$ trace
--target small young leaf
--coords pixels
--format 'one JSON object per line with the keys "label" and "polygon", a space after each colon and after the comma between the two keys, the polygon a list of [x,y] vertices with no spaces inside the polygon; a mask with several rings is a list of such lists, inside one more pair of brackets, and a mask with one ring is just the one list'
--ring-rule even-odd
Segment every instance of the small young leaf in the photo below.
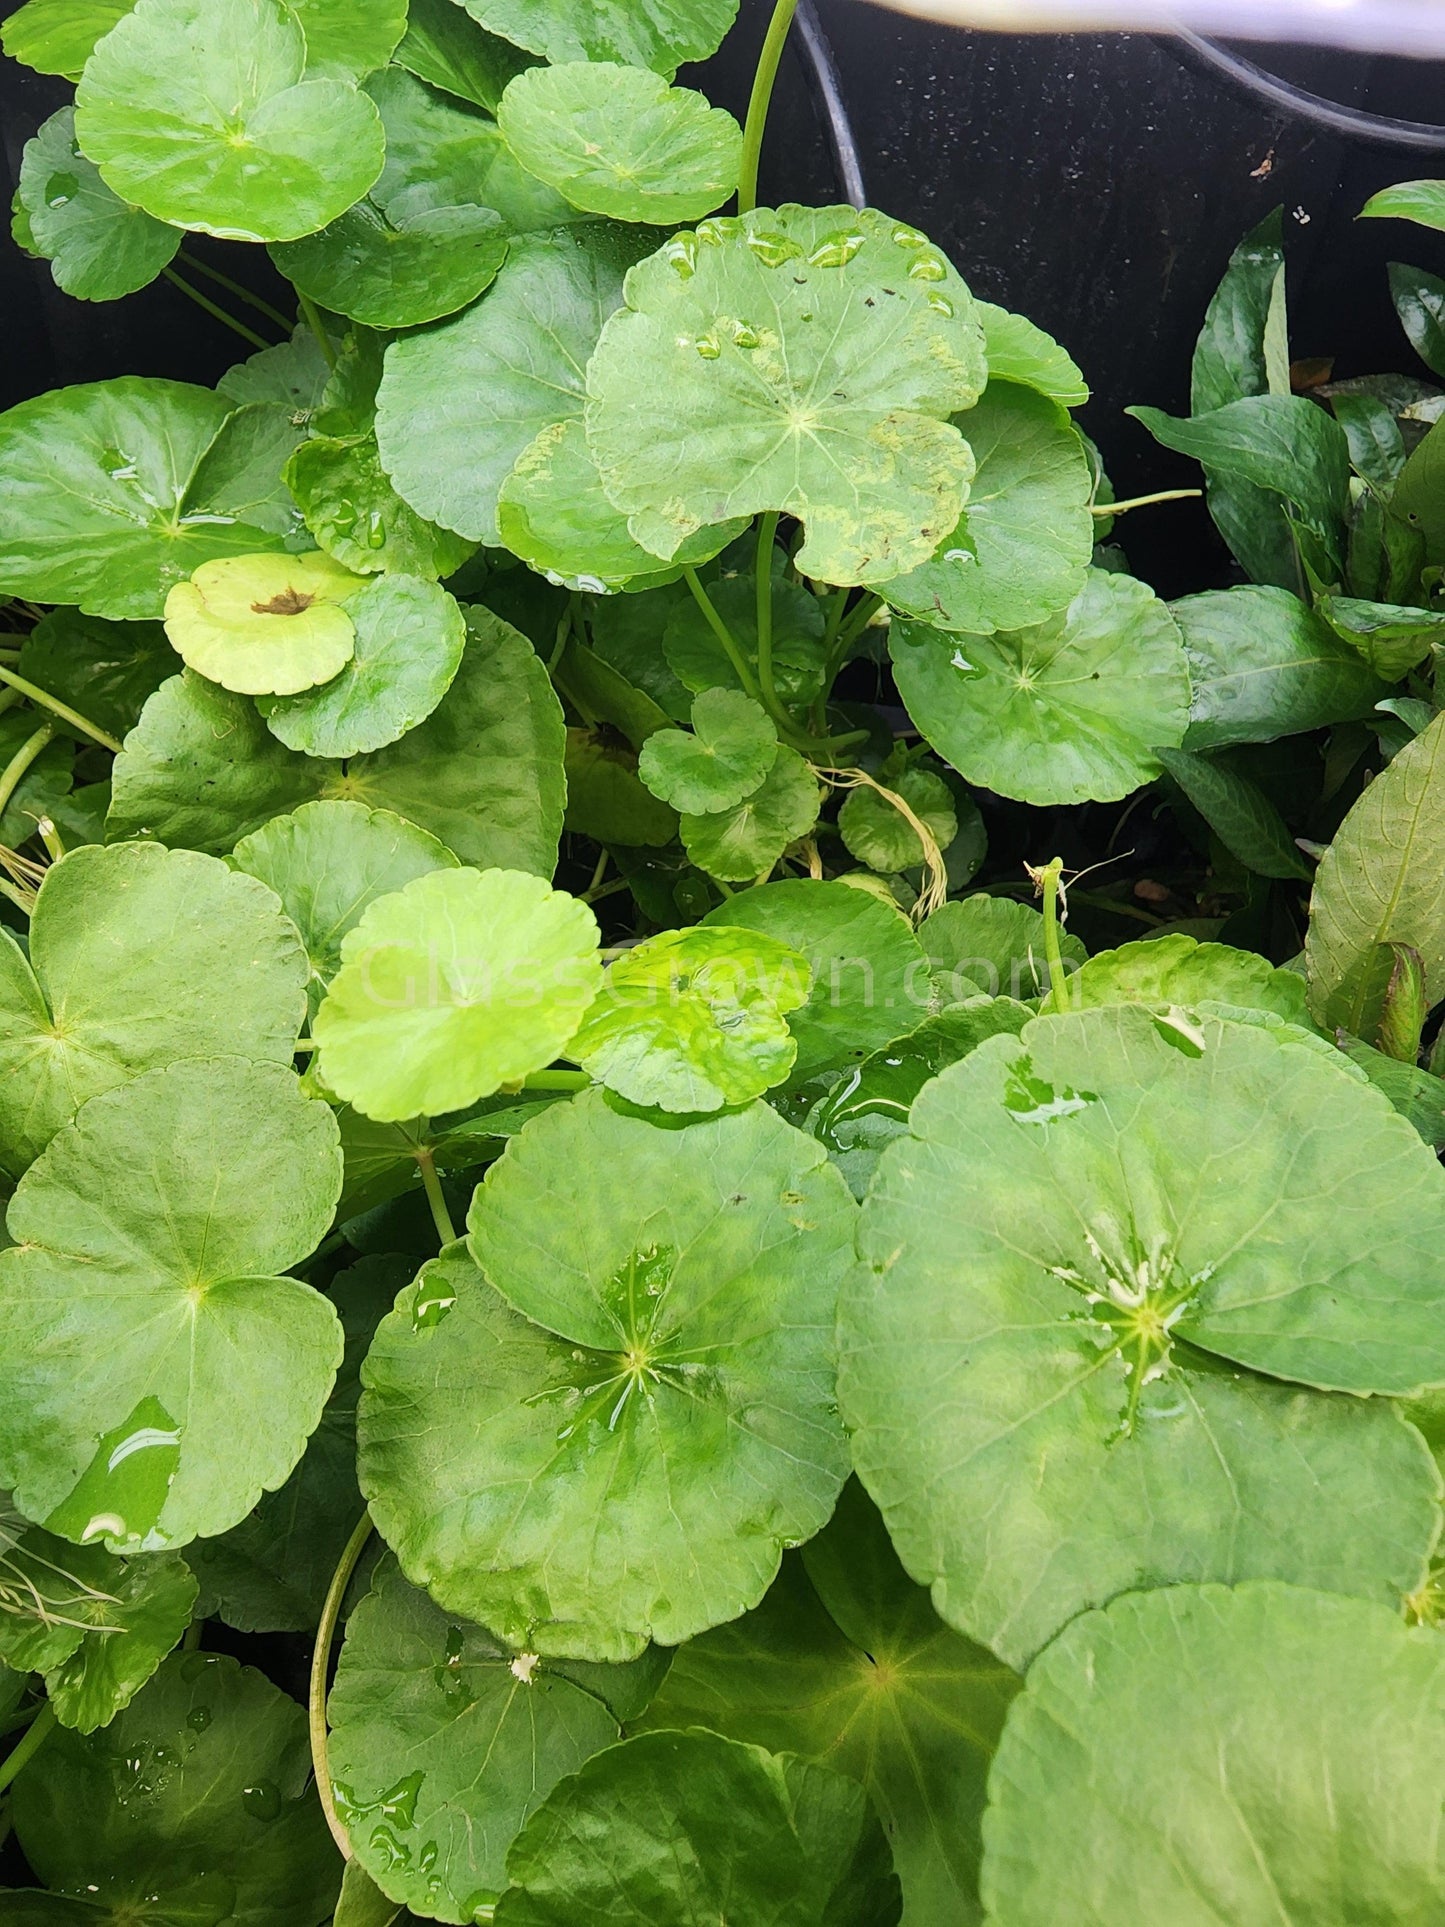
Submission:
{"label": "small young leaf", "polygon": [[497,1927],[572,1927],[578,1920],[607,1918],[619,1927],[684,1927],[703,1919],[784,1920],[799,1927],[897,1927],[903,1904],[885,1838],[861,1788],[829,1767],[775,1755],[702,1731],[645,1734],[599,1754],[555,1790],[517,1839],[508,1857],[509,1887],[496,1909]]}
{"label": "small young leaf", "polygon": [[808,999],[812,977],[801,954],[770,938],[736,929],[698,929],[662,933],[629,951],[610,966],[596,1000],[568,1048],[571,1055],[599,1081],[634,1103],[682,1113],[704,1113],[747,1102],[787,1079],[797,1051],[785,1017]]}
{"label": "small young leaf", "polygon": [[384,163],[384,136],[375,106],[348,81],[312,77],[307,68],[307,38],[295,12],[273,0],[137,0],[87,62],[76,97],[76,131],[81,147],[119,197],[164,221],[231,239],[274,242],[306,234],[332,220],[368,190]]}
{"label": "small young leaf", "polygon": [[715,688],[702,691],[692,703],[693,734],[663,728],[648,738],[639,757],[639,773],[650,790],[677,809],[704,814],[732,809],[760,787],[777,757],[777,730],[772,720],[756,702],[733,689]]}
{"label": "small young leaf", "polygon": [[28,242],[50,261],[56,285],[74,298],[90,301],[112,301],[150,284],[174,256],[181,243],[182,233],[116,197],[74,141],[74,110],[66,108],[53,115],[24,146],[16,198],[27,222]]}
{"label": "small young leaf", "polygon": [[461,1246],[442,1255],[382,1327],[367,1364],[360,1422],[362,1483],[379,1526],[409,1575],[445,1607],[481,1621],[521,1649],[610,1661],[636,1657],[651,1637],[670,1645],[756,1605],[776,1574],[785,1542],[806,1539],[826,1521],[846,1475],[847,1448],[833,1408],[832,1320],[841,1274],[851,1261],[855,1205],[822,1149],[761,1105],[671,1130],[623,1114],[597,1090],[545,1111],[514,1138],[476,1195],[469,1220],[474,1261]]}
{"label": "small young leaf", "polygon": [[969,782],[1041,806],[1124,797],[1160,771],[1159,748],[1179,745],[1189,722],[1190,676],[1179,632],[1166,606],[1137,579],[1095,569],[1069,609],[1036,628],[990,636],[948,636],[926,622],[894,621],[889,644],[899,688],[910,714],[930,744]]}
{"label": "small young leaf", "polygon": [[[873,788],[859,787],[848,795],[839,813],[838,826],[845,845],[852,855],[875,871],[890,873],[914,868],[924,862],[924,849],[915,829],[893,802]],[[952,792],[941,778],[925,769],[910,769],[886,785],[906,803],[940,848],[946,850],[958,835],[959,823]]]}
{"label": "small young leaf", "polygon": [[985,334],[986,358],[990,379],[1031,388],[1067,408],[1082,406],[1090,399],[1090,391],[1080,370],[1063,347],[1028,318],[986,302],[978,302],[976,309]]}
{"label": "small young leaf", "polygon": [[317,1014],[314,1032],[321,1046],[321,1071],[329,1087],[367,1116],[384,1122],[456,1111],[550,1064],[572,1039],[601,982],[596,921],[588,907],[521,871],[438,870],[373,903],[342,942],[342,966]]}
{"label": "small young leaf", "polygon": [[1398,218],[1410,220],[1430,228],[1445,229],[1445,182],[1437,180],[1422,180],[1402,183],[1383,190],[1372,197],[1361,211],[1361,218]]}
{"label": "small young leaf", "polygon": [[[9,1226],[18,1244],[0,1254],[0,1476],[22,1510],[62,1536],[128,1553],[178,1545],[229,1529],[290,1474],[318,1421],[342,1355],[341,1331],[333,1306],[310,1286],[279,1274],[311,1255],[330,1223],[342,1177],[336,1124],[326,1105],[305,1099],[291,1070],[219,1056],[155,1070],[89,1101],[27,1172],[10,1204]],[[65,1295],[67,1317],[53,1315],[57,1292]]]}
{"label": "small young leaf", "polygon": [[808,833],[818,819],[822,793],[810,767],[797,752],[780,744],[770,768],[760,785],[732,808],[707,814],[683,814],[680,833],[689,857],[700,869],[725,881],[754,881],[770,872],[791,843]]}
{"label": "small young leaf", "polygon": [[742,132],[734,118],[691,90],[671,87],[657,74],[635,67],[601,61],[527,69],[510,83],[496,111],[503,137],[520,164],[580,209],[617,220],[665,226],[701,219],[735,191],[742,157]]}
{"label": "small young leaf", "polygon": [[967,442],[947,418],[977,402],[986,378],[982,332],[966,285],[925,237],[873,209],[785,207],[704,222],[696,234],[681,234],[627,276],[625,308],[604,327],[588,372],[587,432],[607,492],[644,546],[669,559],[702,526],[771,509],[797,516],[809,531],[796,563],[804,575],[835,583],[879,583],[927,562],[960,515],[975,466]]}
{"label": "small young leaf", "polygon": [[165,632],[186,665],[221,687],[242,694],[289,694],[331,681],[351,658],[356,646],[356,630],[343,605],[365,582],[318,551],[290,557],[275,555],[231,556],[201,565],[188,582],[176,584],[166,599]]}
{"label": "small young leaf", "polygon": [[1399,682],[1429,657],[1432,647],[1445,644],[1445,613],[1334,596],[1320,596],[1315,609],[1330,629],[1361,656],[1375,676],[1386,682]]}

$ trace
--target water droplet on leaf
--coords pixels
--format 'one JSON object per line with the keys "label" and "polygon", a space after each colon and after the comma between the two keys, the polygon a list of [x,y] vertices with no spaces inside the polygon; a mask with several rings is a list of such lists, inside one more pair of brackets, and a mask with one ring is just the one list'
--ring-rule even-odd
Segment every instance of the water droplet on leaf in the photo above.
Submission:
{"label": "water droplet on leaf", "polygon": [[71,1492],[44,1522],[48,1530],[84,1545],[105,1538],[127,1551],[158,1550],[166,1541],[155,1529],[180,1462],[181,1429],[159,1401],[152,1396],[141,1401],[123,1424],[100,1438],[92,1460]]}
{"label": "water droplet on leaf", "polygon": [[269,1780],[261,1779],[243,1789],[242,1802],[245,1809],[252,1817],[262,1821],[271,1821],[279,1816],[282,1806],[282,1799],[279,1785]]}
{"label": "water droplet on leaf", "polygon": [[46,184],[45,193],[46,205],[52,209],[58,209],[67,205],[80,190],[79,178],[68,172],[58,172],[50,177]]}

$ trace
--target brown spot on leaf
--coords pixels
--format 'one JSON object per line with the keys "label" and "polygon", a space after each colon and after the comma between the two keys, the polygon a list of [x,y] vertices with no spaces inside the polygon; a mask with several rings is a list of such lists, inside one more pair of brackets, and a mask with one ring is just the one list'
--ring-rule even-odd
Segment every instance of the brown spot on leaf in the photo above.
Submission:
{"label": "brown spot on leaf", "polygon": [[253,613],[283,616],[297,615],[312,607],[317,598],[310,594],[289,587],[273,596],[268,602],[252,602]]}

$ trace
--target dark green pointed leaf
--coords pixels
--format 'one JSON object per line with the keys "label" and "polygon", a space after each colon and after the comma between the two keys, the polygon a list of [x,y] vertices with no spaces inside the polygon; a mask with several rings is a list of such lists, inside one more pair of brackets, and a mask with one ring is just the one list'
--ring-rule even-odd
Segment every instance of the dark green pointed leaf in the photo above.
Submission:
{"label": "dark green pointed leaf", "polygon": [[1259,787],[1223,764],[1189,751],[1160,748],[1155,753],[1169,775],[1229,851],[1247,869],[1260,876],[1310,881],[1314,874],[1274,804]]}
{"label": "dark green pointed leaf", "polygon": [[991,365],[991,382],[976,407],[958,420],[978,464],[962,519],[928,564],[888,584],[887,599],[894,607],[949,629],[981,633],[1031,626],[1066,608],[1083,585],[1095,542],[1095,519],[1090,511],[1093,477],[1084,443],[1062,406],[1030,388],[999,380]]}
{"label": "dark green pointed leaf", "polygon": [[498,1927],[567,1927],[582,1919],[609,1919],[622,1927],[680,1927],[715,1918],[797,1923],[797,1927],[897,1927],[902,1901],[885,1839],[860,1787],[830,1768],[776,1755],[704,1732],[661,1732],[637,1737],[598,1755],[559,1787],[523,1830],[507,1859],[511,1885],[497,1908]]}
{"label": "dark green pointed leaf", "polygon": [[217,385],[217,391],[237,406],[259,402],[271,402],[287,408],[294,414],[307,419],[319,406],[331,376],[331,368],[309,323],[302,322],[295,329],[291,339],[271,348],[261,350],[227,370]]}
{"label": "dark green pointed leaf", "polygon": [[966,285],[923,235],[874,210],[787,207],[703,222],[696,235],[679,235],[627,277],[626,307],[607,323],[588,371],[587,433],[607,492],[644,546],[669,559],[696,530],[727,518],[775,509],[799,517],[808,531],[796,564],[810,578],[839,583],[879,583],[926,562],[959,518],[974,469],[968,443],[948,418],[978,401],[986,377],[982,332]]}
{"label": "dark green pointed leaf", "polygon": [[305,234],[333,219],[368,190],[383,166],[384,140],[377,109],[350,81],[311,77],[307,69],[307,39],[295,12],[274,0],[138,0],[88,61],[77,95],[76,130],[81,147],[119,197],[164,221],[231,239],[274,242]]}
{"label": "dark green pointed leaf", "polygon": [[1445,613],[1341,597],[1321,596],[1317,603],[1317,612],[1334,633],[1359,654],[1376,677],[1386,682],[1398,682],[1429,657],[1432,647],[1445,644]]}
{"label": "dark green pointed leaf", "polygon": [[305,1711],[259,1673],[228,1658],[196,1653],[170,1657],[152,1682],[108,1728],[87,1738],[68,1732],[55,1733],[14,1787],[15,1832],[34,1871],[53,1888],[93,1897],[116,1912],[105,1919],[250,1927],[313,1927],[328,1914],[342,1870],[311,1788]]}
{"label": "dark green pointed leaf", "polygon": [[383,465],[401,496],[421,515],[474,540],[497,542],[497,495],[513,466],[542,428],[583,414],[585,369],[604,321],[622,301],[622,275],[647,242],[628,232],[595,225],[514,241],[505,265],[485,299],[450,321],[391,344],[378,400],[377,431]]}
{"label": "dark green pointed leaf", "polygon": [[379,1526],[410,1575],[444,1605],[482,1621],[522,1648],[610,1661],[636,1656],[651,1636],[668,1645],[755,1605],[775,1575],[785,1542],[806,1539],[827,1519],[846,1471],[846,1448],[832,1408],[832,1307],[850,1254],[855,1206],[822,1150],[762,1105],[668,1131],[622,1112],[595,1090],[543,1113],[512,1141],[475,1197],[469,1222],[479,1270],[461,1247],[440,1258],[382,1327],[366,1368],[361,1420],[361,1479]]}
{"label": "dark green pointed leaf", "polygon": [[185,1058],[223,1054],[275,1066],[290,1065],[304,1008],[305,960],[293,929],[271,891],[200,854],[130,844],[79,848],[50,868],[40,889],[31,925],[28,957],[8,934],[0,939],[0,1059],[4,1072],[0,1117],[0,1157],[8,1174],[18,1176],[87,1100],[139,1074]]}
{"label": "dark green pointed leaf", "polygon": [[1405,331],[1420,357],[1435,375],[1445,374],[1445,281],[1418,268],[1393,261],[1388,270],[1392,298]]}
{"label": "dark green pointed leaf", "polygon": [[555,0],[541,11],[529,0],[464,0],[466,10],[488,30],[555,63],[574,61],[620,61],[670,74],[681,64],[706,58],[717,50],[737,14],[736,0],[601,0]]}
{"label": "dark green pointed leaf", "polygon": [[606,845],[621,845],[631,848],[657,848],[674,843],[678,833],[677,813],[643,786],[638,777],[638,760],[631,750],[611,740],[611,731],[570,728],[567,733],[566,767],[567,801],[566,830],[589,836]]}
{"label": "dark green pointed leaf", "polygon": [[30,243],[50,262],[56,285],[74,298],[92,301],[111,301],[148,285],[173,258],[182,240],[180,231],[125,203],[114,194],[75,143],[73,109],[65,108],[51,117],[24,147],[16,198],[25,215]]}
{"label": "dark green pointed leaf", "polygon": [[1079,1611],[1130,1588],[1202,1579],[1286,1578],[1391,1603],[1416,1586],[1435,1531],[1435,1471],[1391,1404],[1302,1389],[1403,1392],[1445,1370],[1431,1334],[1437,1286],[1424,1248],[1445,1216],[1445,1172],[1386,1100],[1295,1033],[1204,1019],[1191,1046],[1144,1009],[1113,1008],[1035,1020],[1019,1038],[992,1038],[928,1086],[913,1106],[911,1135],[885,1152],[863,1213],[860,1268],[848,1284],[840,1316],[840,1397],[861,1476],[881,1506],[903,1561],[948,1621],[1019,1665]]}
{"label": "dark green pointed leaf", "polygon": [[899,1565],[878,1515],[854,1481],[847,1486],[833,1520],[800,1557],[792,1554],[762,1605],[735,1623],[699,1636],[681,1648],[645,1719],[645,1728],[705,1727],[736,1740],[823,1761],[861,1781],[884,1826],[902,1885],[905,1922],[914,1927],[970,1926],[978,1920],[979,1831],[987,1766],[1010,1701],[1021,1683],[992,1656],[945,1627]]}
{"label": "dark green pointed leaf", "polygon": [[971,783],[1039,806],[1122,798],[1160,772],[1157,749],[1179,745],[1189,722],[1190,679],[1180,632],[1168,609],[1143,582],[1095,568],[1070,608],[1036,628],[987,636],[950,636],[923,622],[894,620],[889,644],[901,696],[928,743]]}
{"label": "dark green pointed leaf", "polygon": [[786,880],[736,894],[703,919],[708,925],[733,926],[771,936],[803,954],[813,974],[810,1000],[789,1018],[798,1045],[796,1077],[858,1060],[916,1027],[929,1008],[932,989],[927,959],[906,918],[891,905],[840,882]]}
{"label": "dark green pointed leaf", "polygon": [[0,591],[44,602],[77,604],[88,613],[115,618],[147,618],[161,615],[168,590],[212,557],[249,554],[279,546],[275,539],[229,515],[188,512],[185,501],[197,467],[230,411],[226,401],[206,390],[176,382],[124,377],[52,392],[20,404],[0,419]]}
{"label": "dark green pointed leaf", "polygon": [[578,62],[527,70],[510,83],[496,111],[503,137],[521,165],[580,209],[617,220],[667,226],[708,215],[735,191],[742,158],[742,131],[732,116],[692,90],[669,87],[663,78],[642,68],[605,62]]}
{"label": "dark green pointed leaf", "polygon": [[983,1891],[990,1918],[1017,1927],[1116,1927],[1119,1922],[1169,1922],[1175,1927],[1313,1920],[1427,1922],[1445,1905],[1432,1781],[1445,1748],[1445,1643],[1433,1631],[1407,1630],[1393,1610],[1291,1586],[1261,1584],[1240,1587],[1190,1586],[1137,1594],[1076,1621],[1031,1671],[1026,1692],[1014,1704],[990,1781]]}

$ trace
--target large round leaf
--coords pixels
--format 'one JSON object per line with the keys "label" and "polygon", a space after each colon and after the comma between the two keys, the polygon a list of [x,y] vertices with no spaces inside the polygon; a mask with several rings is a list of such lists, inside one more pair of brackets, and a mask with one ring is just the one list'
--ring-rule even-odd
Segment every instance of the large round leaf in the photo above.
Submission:
{"label": "large round leaf", "polygon": [[975,465],[967,443],[947,417],[976,403],[985,381],[982,335],[968,289],[926,238],[875,210],[788,207],[703,223],[696,235],[681,234],[627,276],[626,308],[607,323],[588,372],[588,434],[609,497],[629,516],[635,538],[665,558],[706,524],[769,509],[803,520],[808,537],[796,560],[802,572],[830,583],[878,583],[927,562],[962,510]]}
{"label": "large round leaf", "polygon": [[717,50],[737,15],[737,0],[601,0],[556,0],[540,9],[530,0],[465,0],[467,11],[488,30],[557,64],[572,61],[620,61],[669,73],[684,63],[704,59]]}
{"label": "large round leaf", "polygon": [[789,1026],[798,1042],[797,1076],[858,1060],[914,1029],[931,1006],[932,988],[927,959],[905,916],[873,895],[842,883],[787,880],[736,894],[707,915],[705,924],[740,927],[773,937],[802,953],[812,971],[813,988],[808,1002],[791,1015]]}
{"label": "large round leaf", "polygon": [[1034,626],[1067,606],[1082,587],[1096,537],[1091,511],[1092,473],[1083,440],[1060,405],[1031,388],[992,379],[976,408],[959,420],[978,464],[963,518],[929,563],[888,585],[888,599],[895,607],[947,629],[983,633]]}
{"label": "large round leaf", "polygon": [[308,233],[330,221],[364,194],[381,171],[385,148],[380,118],[371,100],[345,80],[307,78],[307,39],[294,12],[279,0],[139,0],[91,55],[77,92],[76,131],[83,150],[119,197],[166,222],[232,239],[275,242]]}
{"label": "large round leaf", "polygon": [[172,1656],[149,1686],[111,1726],[89,1738],[57,1732],[14,1786],[15,1832],[35,1873],[55,1890],[77,1893],[115,1910],[115,1920],[196,1924],[223,1921],[233,1927],[316,1927],[334,1900],[341,1869],[312,1790],[305,1711],[263,1676],[229,1658],[196,1653]]}
{"label": "large round leaf", "polygon": [[136,1075],[188,1057],[224,1054],[276,1065],[290,1064],[304,1011],[305,960],[294,929],[270,891],[203,855],[136,844],[80,847],[48,870],[32,917],[28,958],[8,932],[0,936],[0,1168],[17,1177],[85,1101]]}
{"label": "large round leaf", "polygon": [[71,387],[24,402],[0,417],[0,590],[39,601],[77,604],[88,613],[116,618],[160,617],[169,589],[211,558],[278,548],[279,541],[227,514],[188,512],[187,495],[196,470],[230,411],[230,403],[211,391],[175,382],[126,377]]}
{"label": "large round leaf", "polygon": [[[485,1621],[516,1645],[598,1659],[627,1659],[653,1637],[669,1645],[755,1605],[776,1573],[784,1543],[808,1538],[828,1517],[846,1471],[847,1452],[832,1404],[832,1314],[857,1208],[821,1150],[762,1106],[670,1131],[619,1113],[600,1091],[545,1111],[514,1138],[475,1199],[470,1222],[478,1269],[460,1248],[442,1257],[382,1328],[364,1374],[361,1476],[378,1524],[411,1576],[448,1607]],[[455,1301],[437,1324],[421,1314],[426,1301]]]}
{"label": "large round leaf", "polygon": [[1154,749],[1179,746],[1189,723],[1190,678],[1180,633],[1169,611],[1143,582],[1118,574],[1094,570],[1067,611],[1034,628],[991,635],[949,636],[930,624],[894,620],[889,645],[900,693],[915,723],[931,745],[971,783],[1040,806],[1120,799],[1161,773]]}
{"label": "large round leaf", "polygon": [[354,626],[354,652],[334,679],[301,694],[260,703],[272,734],[289,747],[315,757],[348,759],[397,741],[433,713],[445,695],[461,663],[467,635],[465,619],[457,602],[434,582],[388,572],[348,598],[344,611]]}
{"label": "large round leaf", "polygon": [[222,853],[266,821],[321,796],[349,799],[400,814],[435,836],[467,863],[553,872],[565,805],[563,774],[564,721],[545,668],[523,637],[483,609],[468,611],[469,642],[452,685],[432,716],[394,745],[340,765],[289,752],[270,735],[252,703],[211,686],[192,674],[172,679],[155,694],[114,767],[108,834],[145,836]]}
{"label": "large round leaf", "polygon": [[629,232],[593,225],[517,240],[487,297],[452,320],[391,344],[378,398],[377,431],[382,463],[399,493],[418,513],[475,541],[497,541],[497,494],[516,460],[544,427],[583,414],[586,369],[604,321],[621,302],[623,275],[646,243]]}
{"label": "large round leaf", "polygon": [[479,1626],[457,1622],[409,1584],[389,1562],[353,1614],[327,1708],[332,1730],[328,1757],[339,1811],[358,1859],[389,1897],[422,1909],[428,1917],[467,1923],[506,1886],[506,1852],[523,1823],[562,1778],[619,1737],[619,1724],[606,1699],[607,1669],[586,1669],[580,1680],[533,1654],[522,1655]]}
{"label": "large round leaf", "polygon": [[308,803],[291,815],[278,817],[238,843],[231,858],[236,868],[253,875],[275,892],[300,934],[310,965],[309,991],[314,1005],[341,965],[342,940],[373,902],[434,871],[457,867],[458,859],[435,838],[393,813],[340,799]]}
{"label": "large round leaf", "polygon": [[186,665],[223,688],[248,695],[291,694],[332,680],[350,659],[356,646],[356,630],[342,604],[362,586],[362,580],[315,549],[299,555],[230,556],[203,564],[188,581],[175,585],[164,606],[166,634]]}
{"label": "large round leaf", "polygon": [[665,226],[704,217],[735,191],[742,157],[742,133],[733,117],[691,90],[669,87],[660,76],[634,66],[585,61],[526,70],[509,84],[496,111],[504,139],[522,165],[580,209],[614,219]]}
{"label": "large round leaf", "polygon": [[785,1016],[807,1000],[812,978],[802,955],[771,938],[740,930],[698,929],[663,933],[626,952],[610,966],[596,1000],[570,1044],[568,1053],[597,1079],[632,1102],[682,1113],[708,1112],[752,1100],[789,1076],[797,1049]]}
{"label": "large round leaf", "polygon": [[704,1921],[784,1922],[797,1927],[895,1927],[901,1915],[900,1892],[881,1830],[860,1787],[829,1769],[701,1732],[642,1735],[598,1755],[558,1788],[529,1823],[507,1858],[511,1886],[496,1911],[497,1927],[574,1927],[579,1920],[606,1920],[620,1927],[688,1927]]}
{"label": "large round leaf", "polygon": [[878,1516],[855,1482],[849,1482],[831,1524],[800,1555],[790,1555],[763,1604],[731,1625],[715,1628],[682,1646],[642,1723],[644,1729],[706,1727],[731,1739],[820,1760],[862,1781],[885,1828],[903,1887],[905,1927],[958,1927],[978,1921],[979,1830],[988,1764],[1019,1679],[990,1655],[944,1626],[901,1568]]}
{"label": "large round leaf", "polygon": [[0,1253],[0,1478],[23,1511],[63,1537],[122,1550],[155,1549],[226,1530],[290,1474],[321,1415],[342,1351],[340,1324],[330,1303],[306,1284],[277,1275],[312,1253],[330,1223],[342,1175],[336,1123],[325,1105],[306,1099],[290,1070],[213,1057],[153,1071],[90,1101],[26,1173],[8,1209],[13,1248]]}
{"label": "large round leaf", "polygon": [[1140,1593],[1076,1620],[1034,1667],[1010,1717],[990,1781],[984,1889],[990,1919],[1003,1927],[1217,1927],[1277,1927],[1277,1922],[1376,1922],[1425,1927],[1445,1909],[1445,1875],[1438,1850],[1439,1782],[1445,1767],[1445,1642],[1434,1632],[1408,1630],[1386,1609],[1284,1585],[1253,1584],[1231,1591],[1211,1585]]}
{"label": "large round leaf", "polygon": [[1305,979],[1297,971],[1272,967],[1264,957],[1222,944],[1202,943],[1178,932],[1124,945],[1086,960],[1069,978],[1064,1008],[1084,1008],[1124,1003],[1188,1008],[1202,1003],[1269,1012],[1288,1023],[1308,1029]]}
{"label": "large round leaf", "polygon": [[523,871],[438,870],[373,903],[342,943],[342,965],[314,1022],[322,1074],[330,1088],[368,1117],[389,1122],[456,1111],[551,1063],[573,1037],[601,982],[596,920],[587,906]]}
{"label": "large round leaf", "polygon": [[840,1393],[861,1475],[882,1507],[903,1560],[948,1621],[1021,1664],[1077,1612],[1135,1586],[1272,1576],[1392,1601],[1417,1586],[1437,1529],[1437,1476],[1420,1439],[1389,1404],[1301,1390],[1402,1391],[1445,1378],[1435,1245],[1445,1231],[1445,1172],[1388,1100],[1289,1033],[1206,1019],[1201,1050],[1141,1010],[1114,1007],[1037,1020],[1018,1038],[994,1037],[928,1086],[912,1107],[912,1134],[885,1151],[863,1215],[862,1257],[841,1311]]}
{"label": "large round leaf", "polygon": [[125,203],[111,191],[74,141],[74,110],[66,108],[53,115],[25,145],[16,198],[26,217],[30,242],[50,261],[57,286],[75,298],[96,301],[114,300],[148,285],[173,258],[183,238],[178,230]]}

